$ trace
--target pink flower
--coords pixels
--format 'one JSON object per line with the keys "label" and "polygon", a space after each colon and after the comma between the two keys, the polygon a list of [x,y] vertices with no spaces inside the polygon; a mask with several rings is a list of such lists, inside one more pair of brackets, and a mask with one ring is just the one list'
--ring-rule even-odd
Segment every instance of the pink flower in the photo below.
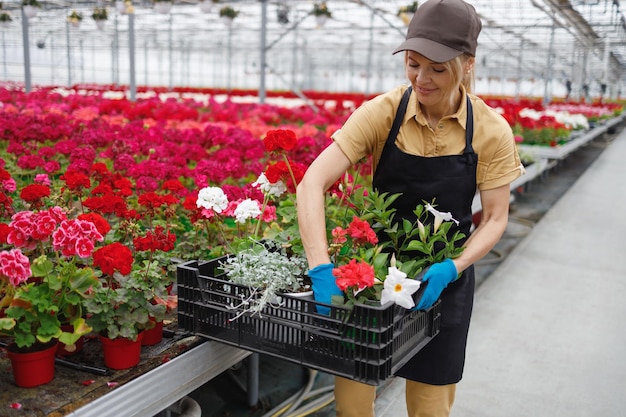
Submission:
{"label": "pink flower", "polygon": [[332,243],[337,244],[342,244],[347,242],[347,237],[346,239],[347,231],[339,226],[334,228],[331,232],[333,239],[332,238]]}
{"label": "pink flower", "polygon": [[77,255],[83,258],[89,257],[93,251],[95,241],[104,241],[103,237],[92,222],[75,219],[63,221],[57,230],[52,234],[53,242],[53,246],[55,250],[60,250],[64,256],[72,256]]}
{"label": "pink flower", "polygon": [[34,179],[34,182],[40,184],[48,186],[51,186],[51,183],[48,175],[46,174],[37,174]]}
{"label": "pink flower", "polygon": [[13,286],[17,286],[26,281],[32,274],[29,259],[18,249],[13,249],[9,251],[0,251],[0,275],[7,277]]}

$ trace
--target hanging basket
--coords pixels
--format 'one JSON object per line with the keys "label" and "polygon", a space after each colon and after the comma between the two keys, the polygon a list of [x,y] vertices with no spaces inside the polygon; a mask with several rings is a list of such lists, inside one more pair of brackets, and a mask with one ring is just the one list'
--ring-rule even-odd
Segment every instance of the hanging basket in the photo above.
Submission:
{"label": "hanging basket", "polygon": [[26,6],[23,6],[23,10],[26,17],[30,19],[36,17],[38,13],[38,8],[33,6],[28,5],[24,5]]}
{"label": "hanging basket", "polygon": [[212,1],[210,0],[203,0],[205,1],[200,1],[199,4],[200,10],[205,13],[210,13],[212,9]]}
{"label": "hanging basket", "polygon": [[118,13],[121,14],[125,14],[126,10],[126,6],[124,1],[121,1],[119,0],[115,2],[115,7]]}
{"label": "hanging basket", "polygon": [[231,28],[233,24],[234,20],[234,18],[223,16],[222,15],[221,19],[224,24],[227,28]]}
{"label": "hanging basket", "polygon": [[172,6],[172,2],[166,1],[160,1],[155,3],[155,11],[160,14],[168,14],[171,10]]}

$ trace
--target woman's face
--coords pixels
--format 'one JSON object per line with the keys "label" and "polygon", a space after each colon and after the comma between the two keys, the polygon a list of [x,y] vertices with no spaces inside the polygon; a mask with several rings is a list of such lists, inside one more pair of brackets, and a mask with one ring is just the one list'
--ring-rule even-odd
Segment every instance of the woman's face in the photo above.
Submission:
{"label": "woman's face", "polygon": [[441,63],[437,63],[430,60],[414,51],[407,51],[405,59],[406,61],[406,73],[407,77],[410,81],[420,103],[426,107],[446,105],[451,102],[456,101],[452,94],[459,91],[460,77],[455,77],[451,70],[451,66]]}

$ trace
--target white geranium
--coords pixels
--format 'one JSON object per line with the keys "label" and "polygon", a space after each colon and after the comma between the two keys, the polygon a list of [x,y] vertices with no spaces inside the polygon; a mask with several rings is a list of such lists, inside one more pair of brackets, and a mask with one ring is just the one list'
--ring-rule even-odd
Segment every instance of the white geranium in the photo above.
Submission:
{"label": "white geranium", "polygon": [[271,183],[267,178],[264,173],[261,173],[257,180],[251,186],[257,187],[265,194],[274,197],[279,197],[288,190],[287,188],[281,179],[275,183]]}
{"label": "white geranium", "polygon": [[407,278],[407,274],[399,270],[394,266],[388,268],[388,274],[384,282],[384,287],[381,296],[381,305],[384,305],[388,302],[392,301],[404,308],[409,309],[413,308],[415,304],[413,300],[412,295],[420,288],[421,282],[416,280]]}
{"label": "white geranium", "polygon": [[235,218],[238,223],[245,223],[249,219],[253,219],[259,217],[261,213],[261,210],[258,201],[248,198],[239,203],[234,211]]}
{"label": "white geranium", "polygon": [[217,213],[220,213],[227,208],[228,204],[228,199],[226,195],[222,189],[218,187],[205,187],[199,191],[198,196],[196,203],[197,207],[201,207],[208,210],[213,210]]}

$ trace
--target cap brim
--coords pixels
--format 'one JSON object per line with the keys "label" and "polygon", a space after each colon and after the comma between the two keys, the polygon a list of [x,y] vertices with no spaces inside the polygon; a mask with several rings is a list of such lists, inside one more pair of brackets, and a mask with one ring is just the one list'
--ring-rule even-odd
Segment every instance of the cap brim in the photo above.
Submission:
{"label": "cap brim", "polygon": [[424,56],[434,62],[442,63],[450,60],[462,54],[462,52],[428,39],[420,38],[412,38],[406,40],[393,51],[393,55],[399,52],[408,50],[416,52]]}

